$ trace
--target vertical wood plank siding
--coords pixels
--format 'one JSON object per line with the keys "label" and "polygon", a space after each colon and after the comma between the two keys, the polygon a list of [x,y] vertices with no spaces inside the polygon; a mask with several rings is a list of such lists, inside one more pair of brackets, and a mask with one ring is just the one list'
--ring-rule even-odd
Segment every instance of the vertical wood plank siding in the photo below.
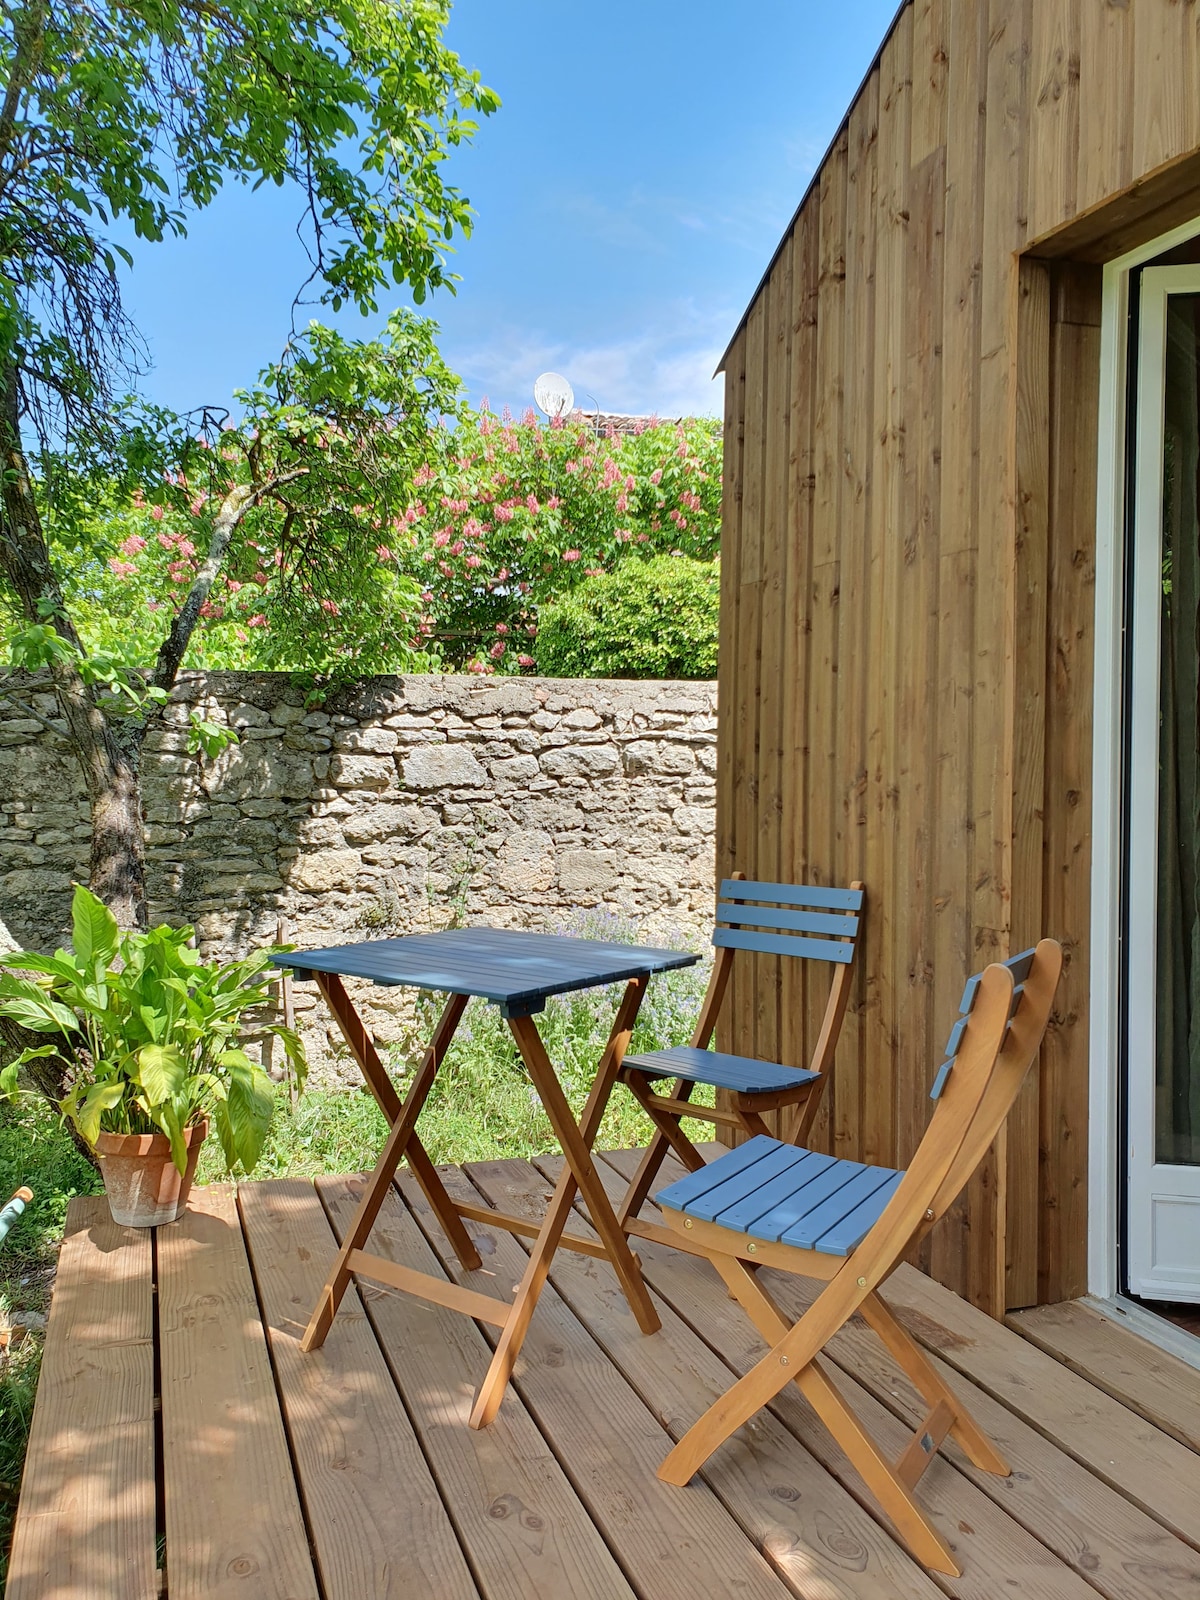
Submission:
{"label": "vertical wood plank siding", "polygon": [[[842,1155],[906,1164],[925,1125],[929,1084],[967,972],[1048,932],[1064,941],[1069,962],[1042,1060],[990,1162],[926,1246],[924,1264],[941,1281],[993,1312],[1082,1293],[1086,1267],[1087,1034],[1094,519],[1101,262],[1200,210],[1200,5],[1186,0],[912,0],[901,12],[727,354],[718,870],[869,887],[867,929],[856,987],[815,1142]],[[737,975],[721,1044],[796,1063],[808,1059],[819,1023],[825,988],[768,957],[750,957]]]}

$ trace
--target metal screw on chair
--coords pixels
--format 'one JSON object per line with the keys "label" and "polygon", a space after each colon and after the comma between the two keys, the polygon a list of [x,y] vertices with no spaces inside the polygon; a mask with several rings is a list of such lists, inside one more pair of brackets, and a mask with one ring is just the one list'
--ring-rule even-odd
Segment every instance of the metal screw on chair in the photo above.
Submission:
{"label": "metal screw on chair", "polygon": [[859,1277],[857,1280],[857,1285],[860,1287],[866,1287],[867,1281],[866,1277]]}
{"label": "metal screw on chair", "polygon": [[684,1227],[688,1229],[692,1228],[693,1224],[691,1218],[685,1218],[684,1223]]}
{"label": "metal screw on chair", "polygon": [[790,1363],[789,1357],[784,1355],[780,1357],[780,1365],[787,1367]]}
{"label": "metal screw on chair", "polygon": [[756,1253],[756,1245],[752,1242],[748,1244],[747,1249],[749,1253]]}

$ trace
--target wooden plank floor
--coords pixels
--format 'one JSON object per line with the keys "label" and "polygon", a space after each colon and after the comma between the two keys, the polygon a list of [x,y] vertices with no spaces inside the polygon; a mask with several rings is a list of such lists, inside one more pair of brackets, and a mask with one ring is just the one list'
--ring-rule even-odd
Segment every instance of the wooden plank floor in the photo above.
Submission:
{"label": "wooden plank floor", "polygon": [[[903,1551],[862,1485],[796,1393],[785,1395],[715,1456],[688,1490],[660,1485],[653,1472],[669,1445],[762,1349],[752,1328],[706,1264],[650,1243],[638,1243],[663,1330],[642,1337],[606,1263],[561,1251],[497,1423],[476,1434],[465,1423],[496,1330],[368,1284],[347,1299],[322,1352],[302,1356],[298,1339],[362,1180],[333,1178],[200,1190],[186,1219],[151,1236],[114,1227],[101,1200],[74,1201],[61,1260],[6,1592],[10,1600],[194,1600],[367,1600],[388,1595],[443,1600],[789,1600],[989,1600],[1011,1593],[1038,1600],[1200,1600],[1200,1374],[1073,1307],[1025,1314],[1002,1327],[909,1268],[894,1275],[886,1296],[1000,1445],[1015,1470],[1004,1480],[974,1470],[953,1447],[931,1467],[919,1490],[965,1569],[960,1580],[926,1574]],[[508,1299],[527,1259],[524,1242],[475,1225],[484,1267],[462,1274],[419,1190],[401,1175],[371,1238],[377,1253]],[[896,1451],[920,1413],[916,1395],[862,1323],[851,1323],[829,1349],[842,1387],[878,1437]],[[446,1182],[461,1198],[537,1217],[560,1165],[549,1158],[449,1168]],[[604,1182],[618,1195],[637,1154],[618,1151],[599,1163]],[[812,1288],[771,1275],[776,1294],[798,1314]]]}

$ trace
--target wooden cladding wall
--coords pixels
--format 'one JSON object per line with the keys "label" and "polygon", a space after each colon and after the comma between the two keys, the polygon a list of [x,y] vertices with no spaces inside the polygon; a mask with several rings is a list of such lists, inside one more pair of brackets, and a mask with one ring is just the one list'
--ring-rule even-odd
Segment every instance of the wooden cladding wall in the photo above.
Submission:
{"label": "wooden cladding wall", "polygon": [[[928,1241],[926,1265],[943,1282],[991,1310],[1071,1297],[1085,1289],[1088,946],[1094,526],[1101,261],[1200,210],[1200,4],[1185,0],[912,0],[898,19],[726,357],[726,448],[718,801],[719,867],[757,877],[868,884],[864,955],[818,1137],[840,1155],[905,1165],[926,1125],[929,1088],[967,973],[1048,933],[1064,941],[1068,963],[1042,1060],[997,1149],[959,1206]],[[774,959],[745,957],[727,1013],[725,1043],[800,1065],[811,1050],[825,995],[825,976],[798,974]]]}

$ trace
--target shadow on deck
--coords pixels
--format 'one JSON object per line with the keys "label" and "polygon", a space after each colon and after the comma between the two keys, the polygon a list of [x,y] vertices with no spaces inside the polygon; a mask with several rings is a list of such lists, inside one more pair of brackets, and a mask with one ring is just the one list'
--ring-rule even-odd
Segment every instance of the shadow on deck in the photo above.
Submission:
{"label": "shadow on deck", "polygon": [[[368,1285],[347,1300],[322,1351],[304,1357],[297,1343],[358,1190],[358,1179],[332,1178],[197,1190],[187,1218],[153,1236],[114,1227],[103,1199],[74,1201],[56,1289],[7,1587],[8,1600],[143,1600],[205,1596],[271,1600],[435,1600],[688,1600],[735,1595],[741,1600],[918,1600],[943,1594],[989,1600],[1006,1593],[1049,1600],[1198,1600],[1200,1582],[1200,1375],[1080,1305],[1027,1314],[1003,1328],[908,1267],[891,1278],[884,1297],[951,1378],[1014,1467],[1007,1480],[974,1471],[951,1445],[919,1488],[965,1570],[960,1580],[929,1576],[909,1558],[797,1392],[785,1396],[715,1455],[689,1489],[668,1488],[654,1477],[668,1446],[762,1349],[756,1333],[706,1264],[647,1242],[637,1245],[664,1323],[660,1334],[641,1336],[607,1262],[561,1251],[497,1422],[480,1434],[465,1425],[493,1332],[451,1312]],[[866,1328],[856,1321],[830,1346],[841,1386],[877,1436],[898,1451],[925,1408]],[[422,1271],[457,1271],[420,1193],[402,1176],[373,1234],[372,1249]],[[560,1164],[549,1158],[447,1169],[452,1193],[538,1216]],[[512,1235],[474,1226],[485,1262],[470,1284],[508,1299],[526,1258]],[[600,1165],[617,1193],[637,1154],[618,1151]],[[775,1278],[779,1300],[798,1311],[806,1287]]]}

